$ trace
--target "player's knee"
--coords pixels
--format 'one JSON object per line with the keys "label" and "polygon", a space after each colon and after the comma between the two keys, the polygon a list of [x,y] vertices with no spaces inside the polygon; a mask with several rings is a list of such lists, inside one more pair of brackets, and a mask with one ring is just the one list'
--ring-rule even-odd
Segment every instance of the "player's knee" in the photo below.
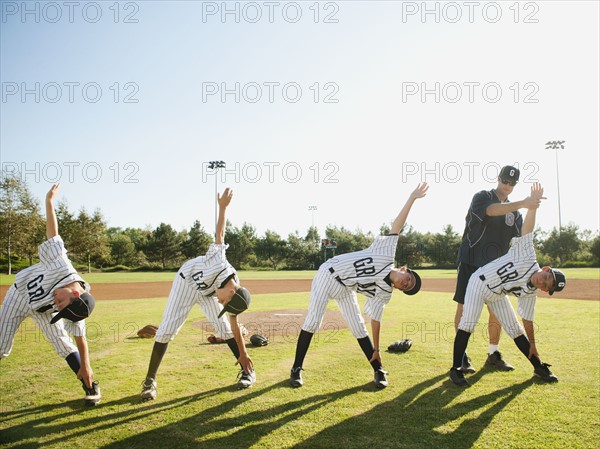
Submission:
{"label": "player's knee", "polygon": [[458,329],[473,334],[475,329],[476,323],[464,321],[462,319],[458,326]]}
{"label": "player's knee", "polygon": [[165,344],[170,342],[175,339],[176,334],[170,334],[166,333],[162,334],[157,333],[155,337],[155,342]]}

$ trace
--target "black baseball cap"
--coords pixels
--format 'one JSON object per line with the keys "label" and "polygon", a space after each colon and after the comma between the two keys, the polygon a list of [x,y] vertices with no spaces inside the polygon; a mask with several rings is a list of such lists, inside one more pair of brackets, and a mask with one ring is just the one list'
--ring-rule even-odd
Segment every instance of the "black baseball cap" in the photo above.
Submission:
{"label": "black baseball cap", "polygon": [[407,272],[412,274],[414,276],[415,280],[415,284],[411,289],[407,290],[401,290],[407,295],[413,295],[417,293],[420,289],[421,287],[421,279],[419,275],[414,271],[410,269],[406,268]]}
{"label": "black baseball cap", "polygon": [[503,166],[499,174],[499,178],[504,181],[511,181],[515,183],[516,184],[519,180],[520,174],[520,170],[517,168],[513,166]]}
{"label": "black baseball cap", "polygon": [[554,278],[554,287],[548,292],[551,296],[555,291],[559,292],[563,290],[566,285],[566,278],[563,272],[557,269],[551,268],[550,271],[552,274]]}
{"label": "black baseball cap", "polygon": [[50,323],[53,324],[62,318],[68,319],[73,322],[77,322],[86,318],[91,314],[95,306],[95,301],[92,295],[84,291],[79,297],[75,299],[65,308],[60,311],[51,319]]}
{"label": "black baseball cap", "polygon": [[237,315],[248,309],[251,300],[249,291],[246,288],[240,287],[235,291],[229,303],[226,304],[223,309],[218,315],[219,319],[226,311],[234,315]]}

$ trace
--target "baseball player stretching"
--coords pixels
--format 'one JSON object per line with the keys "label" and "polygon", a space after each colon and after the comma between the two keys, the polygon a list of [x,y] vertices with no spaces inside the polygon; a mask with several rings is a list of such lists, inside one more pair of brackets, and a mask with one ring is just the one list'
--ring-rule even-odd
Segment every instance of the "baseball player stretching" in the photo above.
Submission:
{"label": "baseball player stretching", "polygon": [[[548,369],[550,365],[541,362],[535,343],[533,319],[536,299],[536,290],[540,289],[551,294],[564,288],[567,280],[561,271],[547,267],[540,268],[537,262],[533,241],[533,234],[537,205],[531,205],[528,210],[522,228],[523,236],[514,238],[510,249],[507,254],[478,269],[471,277],[467,288],[463,312],[454,343],[453,366],[450,371],[450,378],[456,385],[463,386],[469,385],[461,368],[469,337],[473,332],[485,303],[490,308],[520,350],[529,360],[534,367],[534,374],[547,382],[558,382],[557,377]],[[518,310],[523,320],[524,327],[520,325],[507,295],[511,293],[518,297]],[[532,185],[530,197],[537,202],[543,199],[543,189],[539,183]]]}
{"label": "baseball player stretching", "polygon": [[[26,317],[31,317],[51,344],[58,355],[65,360],[82,384],[85,394],[85,404],[94,406],[100,402],[101,396],[98,382],[93,380],[93,372],[90,364],[86,334],[85,318],[93,311],[95,299],[89,293],[91,286],[79,276],[67,256],[63,241],[58,233],[58,227],[53,202],[60,184],[54,184],[47,194],[45,202],[46,218],[46,240],[37,248],[40,262],[20,271],[16,276],[16,280],[6,293],[0,312],[0,359],[9,356],[17,330]],[[74,335],[76,347],[68,334]]]}
{"label": "baseball player stretching", "polygon": [[[514,166],[504,166],[499,173],[496,189],[481,191],[474,195],[467,214],[465,228],[458,254],[458,270],[455,295],[453,299],[457,304],[454,323],[456,332],[463,310],[463,306],[468,283],[471,276],[477,269],[507,253],[509,249],[511,238],[521,236],[522,217],[519,210],[537,204],[529,196],[522,201],[509,202],[508,197],[512,192],[519,179],[520,171]],[[504,361],[498,349],[502,326],[488,306],[489,315],[488,330],[490,342],[486,365],[499,370],[507,371],[514,370],[513,366]],[[475,369],[471,364],[470,359],[465,352],[462,367],[462,373],[474,373]]]}
{"label": "baseball player stretching", "polygon": [[[183,325],[194,304],[198,304],[213,326],[218,336],[225,340],[241,367],[240,378],[237,384],[239,388],[249,388],[256,380],[252,361],[247,352],[237,319],[237,315],[247,309],[250,303],[250,295],[247,289],[240,286],[236,271],[227,261],[225,253],[228,245],[224,244],[225,220],[226,207],[230,204],[233,193],[231,189],[226,188],[222,196],[218,194],[219,212],[216,231],[216,242],[210,246],[206,254],[186,262],[179,270],[174,280],[162,321],[157,331],[146,378],[143,382],[141,396],[142,400],[156,399],[156,374],[167,348],[169,341],[173,340]],[[229,322],[223,317],[227,311]]]}
{"label": "baseball player stretching", "polygon": [[[399,232],[402,230],[414,201],[425,196],[428,188],[427,183],[421,183],[410,195],[406,203],[393,223],[389,235],[376,237],[371,246],[365,250],[336,256],[321,265],[312,283],[308,312],[298,338],[295,360],[290,375],[290,386],[300,388],[303,384],[301,373],[304,360],[314,333],[320,328],[329,299],[335,299],[346,322],[374,370],[374,383],[379,388],[384,388],[388,385],[386,373],[383,369],[379,348],[380,327],[384,307],[390,301],[394,287],[409,295],[413,295],[419,291],[421,284],[419,276],[413,271],[405,267],[393,268]],[[371,319],[373,343],[370,338],[358,305],[356,293],[361,293],[367,297],[364,310]]]}

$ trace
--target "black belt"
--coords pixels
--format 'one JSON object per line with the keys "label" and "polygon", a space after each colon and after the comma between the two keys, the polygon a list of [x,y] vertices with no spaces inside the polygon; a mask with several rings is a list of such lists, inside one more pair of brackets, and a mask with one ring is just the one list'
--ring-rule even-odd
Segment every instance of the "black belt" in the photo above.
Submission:
{"label": "black belt", "polygon": [[480,275],[479,278],[481,281],[485,281],[486,279],[484,275]]}
{"label": "black belt", "polygon": [[52,309],[53,307],[52,303],[47,305],[42,307],[36,310],[38,313],[42,313]]}

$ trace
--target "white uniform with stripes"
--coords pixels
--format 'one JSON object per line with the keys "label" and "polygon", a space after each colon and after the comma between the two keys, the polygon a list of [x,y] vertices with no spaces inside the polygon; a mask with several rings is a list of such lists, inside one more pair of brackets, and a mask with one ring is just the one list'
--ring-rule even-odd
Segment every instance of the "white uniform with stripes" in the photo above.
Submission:
{"label": "white uniform with stripes", "polygon": [[205,255],[187,261],[179,270],[173,282],[162,321],[156,334],[155,341],[162,343],[166,343],[174,339],[180,330],[194,304],[198,304],[214,328],[217,335],[221,338],[225,339],[234,338],[229,322],[224,314],[220,319],[218,316],[222,309],[215,295],[216,288],[232,277],[238,282],[236,272],[226,259],[226,250],[229,245],[212,243]]}
{"label": "white uniform with stripes", "polygon": [[357,339],[366,337],[368,333],[357,300],[356,292],[367,296],[364,311],[372,320],[381,321],[384,307],[391,299],[393,288],[389,279],[389,274],[394,265],[394,259],[399,235],[377,236],[371,246],[367,249],[362,251],[344,254],[331,258],[320,267],[312,283],[308,313],[301,329],[311,333],[316,333],[321,325],[329,299],[335,299],[342,314],[352,333]]}
{"label": "white uniform with stripes", "polygon": [[512,239],[512,245],[507,254],[479,268],[470,278],[466,293],[463,312],[458,328],[472,334],[480,316],[484,304],[488,305],[506,331],[513,339],[524,334],[524,329],[517,319],[515,312],[507,296],[510,293],[518,297],[518,313],[524,320],[533,321],[536,301],[536,288],[529,284],[530,277],[539,270],[533,243],[533,233]]}
{"label": "white uniform with stripes", "polygon": [[[0,313],[0,358],[8,356],[11,352],[14,339],[17,330],[26,317],[31,317],[54,348],[58,355],[64,358],[78,350],[68,334],[76,336],[85,336],[85,319],[75,323],[65,319],[60,320],[54,324],[50,324],[50,320],[57,311],[53,304],[55,290],[77,281],[81,283],[86,291],[90,291],[90,287],[77,273],[67,256],[67,252],[61,237],[57,235],[47,240],[38,247],[39,263],[20,271],[16,276],[16,281],[8,290],[4,299]],[[43,313],[36,311],[47,308]]]}

